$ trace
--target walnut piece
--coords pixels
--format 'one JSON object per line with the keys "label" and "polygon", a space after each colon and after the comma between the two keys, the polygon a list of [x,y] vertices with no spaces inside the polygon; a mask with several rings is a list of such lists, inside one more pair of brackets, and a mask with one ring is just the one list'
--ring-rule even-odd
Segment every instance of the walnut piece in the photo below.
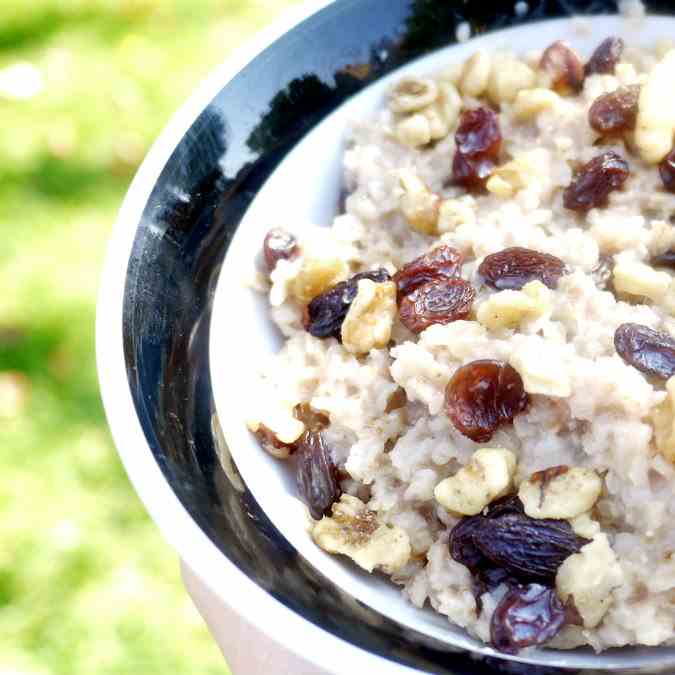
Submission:
{"label": "walnut piece", "polygon": [[307,254],[303,257],[301,267],[292,281],[292,294],[301,304],[308,304],[312,299],[341,281],[345,280],[349,275],[349,270],[345,261],[326,252],[326,256],[319,256],[315,254]]}
{"label": "walnut piece", "polygon": [[602,491],[602,479],[595,471],[579,467],[554,467],[534,474],[527,480],[522,482],[519,488],[519,496],[529,517],[540,519],[552,518],[557,519],[573,519],[590,510],[599,498]]}
{"label": "walnut piece", "polygon": [[492,501],[507,494],[511,488],[516,466],[516,457],[511,451],[500,448],[482,448],[474,453],[470,463],[463,467],[454,475],[441,481],[434,490],[435,499],[448,511],[458,514],[470,516],[478,514]]}
{"label": "walnut piece", "polygon": [[656,302],[664,300],[672,279],[668,273],[656,270],[649,265],[640,262],[624,261],[616,264],[613,269],[613,286],[617,292],[646,297]]}
{"label": "walnut piece", "polygon": [[369,509],[357,498],[344,493],[338,502],[332,505],[332,513],[330,517],[325,516],[319,521],[313,524],[311,534],[316,544],[324,550],[330,553],[346,555],[367,572],[372,572],[376,567],[390,574],[402,568],[410,559],[411,551],[410,541],[406,532],[398,527],[385,524],[379,520],[377,514]]}
{"label": "walnut piece", "polygon": [[439,212],[441,201],[440,197],[431,191],[428,187],[417,175],[413,170],[404,169],[399,172],[399,181],[400,185],[399,200],[400,208],[411,228],[424,234],[438,234],[438,229]]}
{"label": "walnut piece", "polygon": [[582,619],[585,628],[594,628],[599,624],[609,608],[612,600],[611,594],[613,589],[623,583],[623,572],[611,547],[606,534],[600,533],[594,537],[592,542],[583,547],[579,553],[569,556],[559,568],[556,578],[556,588],[561,601],[566,602],[571,598]]}
{"label": "walnut piece", "polygon": [[551,310],[551,291],[541,281],[536,280],[528,283],[520,290],[504,290],[490,295],[478,308],[476,317],[479,323],[491,330],[497,330],[505,328],[515,328],[523,321],[536,319],[544,315]]}
{"label": "walnut piece", "polygon": [[361,279],[358,283],[358,291],[342,324],[341,333],[343,346],[349,351],[356,354],[366,353],[375,348],[385,348],[390,340],[393,322],[396,316],[397,310],[396,298],[397,290],[396,284],[392,282],[377,283],[367,279]]}

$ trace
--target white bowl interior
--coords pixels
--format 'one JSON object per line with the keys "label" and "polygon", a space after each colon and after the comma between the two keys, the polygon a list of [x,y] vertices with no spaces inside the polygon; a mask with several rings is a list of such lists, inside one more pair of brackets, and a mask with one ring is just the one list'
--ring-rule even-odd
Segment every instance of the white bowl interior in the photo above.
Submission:
{"label": "white bowl interior", "polygon": [[[268,317],[266,297],[247,288],[241,281],[250,277],[265,234],[273,224],[286,223],[295,231],[304,223],[331,224],[341,188],[343,139],[350,120],[364,119],[381,105],[387,87],[406,72],[429,73],[450,62],[463,60],[477,48],[507,48],[519,52],[544,48],[556,39],[566,39],[586,57],[608,35],[621,35],[629,45],[652,46],[657,39],[675,34],[675,17],[649,17],[640,24],[618,17],[601,16],[581,21],[573,19],[550,20],[496,32],[440,50],[381,79],[344,104],[302,139],[264,184],[245,215],[228,250],[215,295],[211,332],[210,361],[215,402],[224,435],[237,467],[249,489],[272,522],[307,561],[349,594],[399,623],[453,646],[494,656],[499,655],[429,609],[419,610],[404,600],[398,588],[381,576],[365,574],[347,561],[325,553],[313,544],[307,531],[305,509],[297,500],[294,478],[282,463],[263,452],[245,426],[246,402],[256,395],[251,373],[259,367],[262,358],[278,350],[283,340]],[[597,657],[587,649],[564,652],[543,649],[516,659],[562,667],[614,669],[662,663],[665,657],[675,663],[675,649],[637,649],[611,650]]]}

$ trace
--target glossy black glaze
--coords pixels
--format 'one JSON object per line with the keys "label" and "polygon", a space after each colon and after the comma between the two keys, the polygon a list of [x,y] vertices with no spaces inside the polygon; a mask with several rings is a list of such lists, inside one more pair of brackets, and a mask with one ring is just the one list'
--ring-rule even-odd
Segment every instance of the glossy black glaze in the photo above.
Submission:
{"label": "glossy black glaze", "polygon": [[209,322],[213,291],[230,239],[254,195],[296,140],[344,100],[390,70],[422,54],[453,42],[457,23],[466,19],[476,33],[577,11],[596,13],[614,10],[614,2],[573,3],[565,0],[530,2],[531,11],[523,18],[514,17],[514,1],[378,0],[342,0],[321,11],[274,43],[220,92],[181,141],[161,175],[140,221],[127,276],[123,324],[128,378],[138,415],[149,445],[173,490],[204,532],[240,570],[290,608],[334,634],[385,657],[432,673],[510,673],[514,675],[547,675],[574,671],[535,667],[453,653],[353,600],[303,561],[262,512],[249,492],[237,493],[223,473],[215,456],[212,422],[214,411],[208,365]]}

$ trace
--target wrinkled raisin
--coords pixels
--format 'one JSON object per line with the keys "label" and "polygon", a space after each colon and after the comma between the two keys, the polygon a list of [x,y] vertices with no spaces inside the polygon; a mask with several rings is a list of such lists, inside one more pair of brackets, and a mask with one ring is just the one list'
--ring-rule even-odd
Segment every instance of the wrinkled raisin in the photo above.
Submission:
{"label": "wrinkled raisin", "polygon": [[541,282],[551,289],[555,289],[559,279],[565,272],[566,268],[564,262],[557,257],[537,251],[520,247],[511,247],[487,256],[478,268],[478,272],[483,278],[487,285],[497,290],[519,290],[530,281],[537,280]]}
{"label": "wrinkled raisin", "polygon": [[482,107],[463,112],[460,117],[459,125],[455,135],[456,150],[453,162],[453,181],[469,190],[477,190],[483,188],[487,179],[494,168],[501,146],[502,138],[497,113],[487,108]]}
{"label": "wrinkled raisin", "polygon": [[461,367],[455,373],[447,385],[445,398],[447,414],[455,427],[461,433],[476,442],[487,442],[500,425],[512,422],[515,415],[525,410],[529,401],[522,379],[516,370],[508,364],[490,360],[478,360]]}
{"label": "wrinkled raisin", "polygon": [[319,338],[334,337],[341,342],[341,330],[342,324],[358,291],[358,280],[367,279],[376,282],[384,282],[390,279],[389,273],[384,269],[378,269],[373,271],[358,273],[347,281],[341,282],[313,299],[306,308],[304,318],[304,327],[312,335]]}
{"label": "wrinkled raisin", "polygon": [[640,89],[640,85],[632,85],[626,87],[622,87],[612,92],[602,95],[595,100],[589,111],[589,124],[594,130],[603,135],[610,135],[621,134],[634,129],[636,122]]}
{"label": "wrinkled raisin", "polygon": [[675,271],[675,250],[671,250],[654,256],[650,259],[650,264],[655,267],[664,267]]}
{"label": "wrinkled raisin", "polygon": [[578,211],[586,211],[592,208],[607,205],[609,193],[621,187],[629,175],[629,167],[626,161],[619,155],[613,151],[608,151],[596,157],[583,166],[563,193],[563,203],[566,208]]}
{"label": "wrinkled raisin", "polygon": [[445,324],[465,318],[469,315],[475,294],[474,290],[470,283],[462,279],[454,278],[450,279],[437,279],[423,284],[402,299],[399,311],[401,323],[414,333],[419,333],[433,324]]}
{"label": "wrinkled raisin", "polygon": [[499,602],[492,616],[490,628],[492,645],[502,653],[515,654],[524,648],[543,644],[555,636],[565,623],[566,612],[554,589],[538,584],[531,584],[510,589]]}
{"label": "wrinkled raisin", "polygon": [[659,172],[661,180],[666,190],[670,192],[675,192],[675,149],[666,155],[666,157],[659,163]]}
{"label": "wrinkled raisin", "polygon": [[280,259],[291,259],[298,255],[299,251],[298,243],[295,236],[282,228],[274,228],[268,232],[264,239],[263,248],[263,253],[266,265],[269,271],[273,270]]}
{"label": "wrinkled raisin", "polygon": [[632,323],[624,323],[617,328],[614,337],[614,342],[616,350],[623,360],[642,372],[664,379],[668,379],[675,374],[675,339],[666,333],[654,330],[643,325]]}
{"label": "wrinkled raisin", "polygon": [[551,519],[534,519],[523,513],[507,513],[500,516],[484,520],[482,526],[473,534],[473,542],[483,555],[496,566],[506,570],[514,577],[522,580],[552,583],[560,566],[566,558],[580,550],[589,541],[576,535],[567,521]]}
{"label": "wrinkled raisin", "polygon": [[312,518],[319,520],[324,515],[330,515],[331,507],[341,497],[341,490],[339,485],[337,471],[322,434],[318,432],[309,431],[304,433],[298,443],[297,460],[297,478],[298,488],[301,496],[309,508]]}
{"label": "wrinkled raisin", "polygon": [[436,279],[447,279],[459,276],[459,272],[464,258],[461,253],[451,246],[442,245],[433,249],[428,253],[415,259],[398,270],[392,278],[397,286],[398,301],[416,289],[423,284]]}
{"label": "wrinkled raisin", "polygon": [[597,74],[614,74],[615,67],[620,59],[624,49],[624,41],[618,37],[607,37],[596,49],[585,67],[585,71],[586,75]]}
{"label": "wrinkled raisin", "polygon": [[564,41],[556,41],[543,52],[539,65],[540,69],[548,73],[551,78],[551,87],[561,94],[576,93],[581,90],[585,76],[583,63],[577,53]]}

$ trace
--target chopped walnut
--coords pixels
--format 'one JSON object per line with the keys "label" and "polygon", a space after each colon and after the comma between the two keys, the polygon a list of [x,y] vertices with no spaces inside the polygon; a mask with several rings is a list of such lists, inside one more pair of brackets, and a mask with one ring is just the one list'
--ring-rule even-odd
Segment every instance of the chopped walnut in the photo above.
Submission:
{"label": "chopped walnut", "polygon": [[502,198],[511,198],[515,193],[529,185],[541,171],[541,167],[546,165],[546,151],[542,149],[537,149],[521,153],[512,160],[494,169],[486,184],[488,191]]}
{"label": "chopped walnut", "polygon": [[528,283],[520,290],[505,290],[490,295],[478,308],[476,317],[479,323],[492,330],[507,328],[516,328],[521,322],[538,318],[544,315],[552,309],[551,292],[542,282],[534,280]]}
{"label": "chopped walnut", "polygon": [[486,52],[479,50],[472,55],[465,63],[459,83],[459,89],[465,96],[478,97],[484,93],[487,87],[491,71],[491,57]]}
{"label": "chopped walnut", "polygon": [[470,463],[463,467],[454,475],[440,482],[434,490],[435,499],[448,511],[458,514],[470,516],[479,514],[490,502],[509,493],[516,467],[516,457],[511,451],[500,448],[483,448],[474,453]]}
{"label": "chopped walnut", "polygon": [[401,79],[393,88],[389,95],[389,106],[394,113],[408,113],[421,111],[435,101],[439,94],[437,86],[433,79],[410,76]]}
{"label": "chopped walnut", "polygon": [[400,528],[383,523],[374,511],[369,510],[364,503],[357,498],[344,493],[338,502],[332,505],[332,515],[313,524],[311,534],[316,544],[329,553],[346,555],[368,572],[372,572],[377,567],[390,575],[403,567],[411,557],[411,547],[409,538],[406,532]]}
{"label": "chopped walnut", "polygon": [[292,281],[292,294],[301,304],[308,304],[312,299],[341,281],[345,280],[349,274],[349,268],[343,259],[327,254],[323,257],[307,254],[303,257],[301,266],[297,274]]}
{"label": "chopped walnut", "polygon": [[401,120],[396,126],[395,131],[395,135],[398,141],[402,144],[411,147],[419,147],[428,144],[432,139],[430,122],[424,114],[420,113],[416,113]]}
{"label": "chopped walnut", "polygon": [[602,480],[595,471],[579,467],[554,467],[534,474],[527,480],[522,482],[519,488],[519,496],[524,506],[526,514],[533,518],[573,519],[590,510],[599,498],[602,490]]}
{"label": "chopped walnut", "polygon": [[549,89],[543,88],[534,88],[519,91],[513,105],[513,110],[515,117],[521,121],[529,121],[535,118],[542,112],[555,106],[560,99],[559,95]]}
{"label": "chopped walnut", "polygon": [[612,590],[623,583],[623,571],[605,533],[599,533],[594,537],[592,542],[584,546],[579,553],[569,556],[559,568],[556,578],[556,589],[560,598],[564,602],[571,600],[581,616],[585,628],[594,628],[599,624],[609,608],[612,601]]}
{"label": "chopped walnut", "polygon": [[516,97],[519,91],[532,88],[536,81],[536,73],[524,62],[510,54],[498,54],[494,58],[487,86],[487,93],[490,100],[497,105],[506,102],[512,102]]}
{"label": "chopped walnut", "polygon": [[377,283],[367,279],[363,279],[358,282],[358,290],[345,318],[341,329],[342,343],[347,350],[353,353],[366,353],[375,348],[384,348],[390,340],[392,327],[397,311],[396,297],[397,291],[396,284],[392,282]]}
{"label": "chopped walnut", "polygon": [[663,300],[670,286],[671,278],[667,272],[659,271],[644,263],[627,261],[617,263],[613,270],[613,285],[616,292],[639,296],[644,296],[656,302]]}
{"label": "chopped walnut", "polygon": [[675,129],[675,91],[671,85],[675,76],[675,50],[671,50],[652,68],[640,93],[636,126],[635,131],[635,143],[640,155],[645,162],[652,164],[658,163],[669,153],[672,148]]}
{"label": "chopped walnut", "polygon": [[469,195],[465,195],[459,198],[443,200],[440,205],[438,217],[437,229],[439,233],[451,232],[461,225],[466,224],[474,224],[476,220],[475,207],[475,200],[473,196]]}
{"label": "chopped walnut", "polygon": [[523,379],[525,390],[528,394],[540,394],[548,396],[564,398],[571,396],[571,381],[566,365],[562,362],[558,347],[542,339],[535,340],[533,336],[526,341],[519,343],[512,353],[509,362]]}
{"label": "chopped walnut", "polygon": [[414,171],[407,169],[399,171],[400,190],[399,197],[400,208],[409,224],[413,229],[424,234],[438,234],[437,229],[441,199],[427,187]]}
{"label": "chopped walnut", "polygon": [[667,396],[665,400],[652,411],[652,421],[654,428],[654,435],[656,448],[661,455],[670,462],[675,464],[675,375],[667,381],[666,386]]}

